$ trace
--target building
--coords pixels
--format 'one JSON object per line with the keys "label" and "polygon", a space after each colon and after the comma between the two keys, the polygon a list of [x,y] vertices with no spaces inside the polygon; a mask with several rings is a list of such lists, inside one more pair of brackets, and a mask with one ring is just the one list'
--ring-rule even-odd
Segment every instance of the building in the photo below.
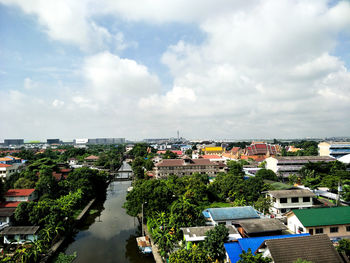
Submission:
{"label": "building", "polygon": [[4,229],[5,227],[10,226],[11,222],[15,212],[16,208],[0,208],[0,230]]}
{"label": "building", "polygon": [[260,217],[254,208],[250,206],[245,206],[241,207],[236,207],[214,208],[210,208],[206,209],[202,212],[206,220],[206,224],[209,225],[213,225],[213,226],[221,224],[226,225],[234,225],[238,222],[236,221],[241,221],[247,219],[259,219]]}
{"label": "building", "polygon": [[[197,242],[204,241],[206,236],[206,233],[211,230],[215,228],[214,226],[200,226],[198,227],[190,227],[180,228],[183,232],[184,238],[186,242]],[[230,225],[231,226],[226,226],[229,232],[228,240],[231,241],[236,240],[242,237],[234,226]]]}
{"label": "building", "polygon": [[6,178],[12,174],[16,172],[18,167],[13,165],[0,163],[0,178],[4,180]]}
{"label": "building", "polygon": [[278,151],[279,148],[275,145],[268,144],[263,142],[252,142],[252,144],[251,145],[246,147],[244,151],[244,154],[247,156],[255,156],[253,155],[262,156],[268,156],[275,155],[279,152]]}
{"label": "building", "polygon": [[322,156],[327,156],[335,158],[337,158],[337,159],[344,156],[348,154],[350,154],[350,142],[322,142],[318,144],[319,155]]}
{"label": "building", "polygon": [[6,146],[16,146],[23,145],[24,143],[24,139],[5,139],[3,145]]}
{"label": "building", "polygon": [[235,225],[242,237],[249,237],[264,236],[277,235],[281,235],[283,231],[287,229],[287,228],[280,220],[272,218],[260,218],[258,219],[247,219],[240,221],[236,221]]}
{"label": "building", "polygon": [[125,142],[125,138],[95,138],[93,139],[88,139],[88,144],[95,144],[93,145],[102,144],[124,144]]}
{"label": "building", "polygon": [[287,212],[293,209],[310,208],[313,206],[313,199],[316,195],[309,190],[305,189],[293,189],[289,190],[280,190],[268,191],[266,196],[271,198],[272,204],[270,210],[271,214],[277,217],[280,217]]}
{"label": "building", "polygon": [[265,159],[266,163],[266,169],[269,169],[273,171],[280,176],[284,177],[288,177],[289,175],[298,173],[304,165],[310,162],[326,162],[335,161],[336,159],[326,156],[281,156],[277,157],[269,157]]}
{"label": "building", "polygon": [[40,227],[38,226],[10,226],[5,228],[0,232],[4,239],[4,244],[21,244],[25,242],[32,241],[36,241],[38,236],[37,235]]}
{"label": "building", "polygon": [[35,189],[9,189],[4,195],[5,200],[8,202],[15,202],[32,201],[36,200],[38,196],[37,195],[37,191],[36,193]]}
{"label": "building", "polygon": [[205,147],[202,149],[202,153],[203,151],[205,155],[213,155],[222,154],[224,151],[225,150],[221,147]]}
{"label": "building", "polygon": [[157,178],[163,178],[167,177],[172,174],[178,176],[191,175],[195,173],[206,174],[210,176],[214,176],[218,173],[220,168],[218,164],[209,160],[205,159],[164,159],[155,165],[155,173]]}
{"label": "building", "polygon": [[99,157],[97,156],[91,155],[87,157],[84,159],[84,160],[89,163],[93,163],[99,160]]}
{"label": "building", "polygon": [[253,254],[254,256],[258,251],[259,247],[267,240],[281,239],[296,238],[294,237],[299,238],[310,234],[303,234],[297,235],[293,234],[295,235],[288,235],[268,236],[258,237],[244,238],[238,239],[237,242],[233,242],[225,243],[224,245],[226,252],[226,262],[235,263],[239,261],[240,259],[240,255],[243,251],[248,252],[249,248]]}
{"label": "building", "polygon": [[263,257],[271,258],[273,263],[294,263],[299,259],[304,260],[315,263],[342,263],[344,262],[330,240],[326,235],[318,235],[316,236],[307,236],[295,237],[280,239],[275,239],[265,240],[260,246],[257,251],[259,253],[263,253]]}
{"label": "building", "polygon": [[350,238],[350,207],[346,206],[342,207],[322,208],[305,209],[299,210],[294,210],[287,214],[287,227],[292,231],[296,233],[310,233],[310,235],[319,234],[327,234],[331,239],[335,240],[341,238]]}
{"label": "building", "polygon": [[49,145],[54,144],[60,144],[60,140],[58,139],[47,139],[47,144],[51,144]]}

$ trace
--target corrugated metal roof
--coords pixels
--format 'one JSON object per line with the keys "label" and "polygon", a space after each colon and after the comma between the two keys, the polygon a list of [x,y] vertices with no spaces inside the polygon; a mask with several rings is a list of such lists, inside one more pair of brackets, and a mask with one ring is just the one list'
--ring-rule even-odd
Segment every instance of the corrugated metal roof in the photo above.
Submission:
{"label": "corrugated metal roof", "polygon": [[233,220],[249,218],[260,218],[259,216],[253,207],[249,206],[246,206],[242,207],[235,207],[215,208],[211,208],[204,210],[208,212],[209,212],[214,221],[230,220]]}
{"label": "corrugated metal roof", "polygon": [[311,234],[305,233],[307,234],[297,234],[287,235],[269,236],[259,237],[247,238],[237,239],[237,242],[227,243],[224,244],[227,253],[231,261],[231,263],[235,263],[240,259],[239,255],[244,251],[249,251],[247,250],[251,249],[252,253],[255,254],[255,252],[265,240],[278,239],[297,237],[309,236]]}
{"label": "corrugated metal roof", "polygon": [[305,227],[320,226],[335,225],[346,224],[350,224],[350,207],[344,207],[321,208],[305,209],[299,209],[293,210],[294,213]]}

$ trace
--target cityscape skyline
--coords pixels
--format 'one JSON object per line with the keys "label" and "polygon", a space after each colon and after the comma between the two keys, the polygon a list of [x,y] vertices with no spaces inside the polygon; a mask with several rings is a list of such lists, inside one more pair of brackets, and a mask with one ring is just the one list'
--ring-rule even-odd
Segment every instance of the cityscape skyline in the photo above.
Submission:
{"label": "cityscape skyline", "polygon": [[209,1],[151,1],[146,3],[140,0],[126,2],[118,1],[39,1],[0,0],[0,37],[2,41],[0,48],[0,138],[89,138],[106,137],[123,137],[137,140],[153,137],[176,137],[176,131],[180,129],[180,135],[189,139],[200,138],[212,139],[227,138],[316,138],[349,136],[350,128],[350,47],[350,3],[346,1],[331,1],[325,0],[303,1],[290,0],[280,1],[234,1],[229,0]]}

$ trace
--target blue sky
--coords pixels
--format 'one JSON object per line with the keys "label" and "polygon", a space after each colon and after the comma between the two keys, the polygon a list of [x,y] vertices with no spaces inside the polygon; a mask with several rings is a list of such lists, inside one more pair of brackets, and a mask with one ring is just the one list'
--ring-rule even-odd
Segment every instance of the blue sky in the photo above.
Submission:
{"label": "blue sky", "polygon": [[308,1],[286,0],[277,2],[272,0],[261,1],[195,0],[190,2],[166,0],[98,1],[89,0],[79,1],[9,0],[0,0],[0,112],[4,117],[0,124],[0,140],[6,138],[44,139],[54,137],[65,139],[91,137],[125,137],[131,139],[176,136],[177,129],[185,137],[192,139],[292,138],[301,137],[349,136],[350,121],[347,116],[350,111],[350,2],[318,0]]}

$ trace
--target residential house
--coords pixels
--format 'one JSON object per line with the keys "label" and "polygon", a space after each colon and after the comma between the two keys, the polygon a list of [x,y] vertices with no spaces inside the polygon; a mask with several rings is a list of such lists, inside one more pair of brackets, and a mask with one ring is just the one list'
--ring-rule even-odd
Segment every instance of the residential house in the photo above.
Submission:
{"label": "residential house", "polygon": [[216,163],[206,159],[164,159],[155,165],[155,173],[157,178],[163,178],[167,177],[172,174],[178,176],[191,175],[195,173],[206,174],[210,176],[215,176],[219,171],[219,165]]}
{"label": "residential house", "polygon": [[322,142],[318,144],[319,155],[322,156],[326,156],[330,157],[337,158],[337,159],[344,156],[348,154],[350,154],[350,142]]}
{"label": "residential house", "polygon": [[287,228],[280,220],[271,218],[261,218],[257,219],[247,219],[240,221],[240,220],[235,223],[235,225],[242,237],[251,237],[262,236],[277,235],[281,235],[283,231],[287,229]]}
{"label": "residential house", "polygon": [[38,198],[37,193],[35,190],[36,189],[9,189],[4,195],[5,200],[8,202],[16,202],[33,201],[37,199]]}
{"label": "residential house", "polygon": [[313,199],[316,195],[309,190],[305,189],[291,189],[289,190],[280,190],[268,191],[266,195],[268,197],[272,200],[272,204],[270,210],[271,214],[277,217],[281,217],[285,213],[293,209],[310,208],[313,206]]}
{"label": "residential house", "polygon": [[99,157],[97,156],[91,155],[87,157],[84,159],[87,163],[88,163],[92,164],[99,160]]}
{"label": "residential house", "polygon": [[5,228],[0,232],[1,234],[4,238],[4,244],[22,244],[29,241],[36,241],[38,237],[39,226],[10,226]]}
{"label": "residential house", "polygon": [[280,156],[276,157],[269,157],[265,159],[266,163],[266,169],[269,169],[273,171],[278,175],[284,177],[289,177],[289,175],[298,173],[304,165],[310,162],[312,163],[317,162],[326,162],[335,161],[336,159],[326,156]]}
{"label": "residential house", "polygon": [[4,229],[5,227],[10,226],[11,222],[15,212],[16,208],[0,208],[0,230]]}
{"label": "residential house", "polygon": [[[190,227],[180,228],[183,232],[184,238],[186,242],[195,242],[204,241],[206,236],[206,233],[211,230],[215,228],[214,226],[200,226],[198,227]],[[235,227],[231,225],[229,225],[225,227],[227,227],[229,235],[228,238],[229,241],[238,240],[236,239],[241,238],[241,236]]]}
{"label": "residential house", "polygon": [[240,259],[240,255],[243,251],[248,252],[249,248],[252,252],[254,256],[255,255],[258,249],[265,240],[281,239],[294,238],[296,237],[299,238],[310,234],[301,234],[297,235],[293,234],[294,235],[284,235],[272,236],[254,237],[237,239],[237,242],[233,242],[225,243],[224,245],[226,252],[226,262],[235,263],[239,261]]}
{"label": "residential house", "polygon": [[315,263],[342,263],[344,262],[335,248],[327,235],[319,235],[315,236],[307,236],[295,237],[280,239],[275,239],[265,240],[260,246],[256,252],[263,253],[263,257],[267,257],[271,258],[273,263],[294,263],[299,259]]}
{"label": "residential house", "polygon": [[294,210],[287,214],[287,225],[290,230],[296,233],[310,233],[311,235],[320,234],[327,234],[332,240],[336,240],[340,238],[350,238],[350,207],[345,206],[343,207],[319,208],[296,210]]}
{"label": "residential house", "polygon": [[4,180],[4,179],[9,177],[11,174],[15,173],[18,169],[18,167],[14,165],[8,164],[0,163],[0,178]]}
{"label": "residential house", "polygon": [[240,147],[234,147],[230,150],[224,150],[226,151],[222,154],[222,158],[223,157],[227,159],[234,160],[238,160],[241,154],[241,150]]}
{"label": "residential house", "polygon": [[250,206],[244,206],[242,207],[236,207],[214,208],[210,208],[206,209],[202,212],[203,214],[206,219],[206,224],[209,225],[213,225],[213,226],[221,224],[226,225],[235,225],[236,222],[239,221],[246,219],[255,219],[260,218],[260,217],[254,208]]}
{"label": "residential house", "polygon": [[78,164],[78,160],[75,158],[71,158],[68,160],[68,164],[71,166],[77,165]]}

